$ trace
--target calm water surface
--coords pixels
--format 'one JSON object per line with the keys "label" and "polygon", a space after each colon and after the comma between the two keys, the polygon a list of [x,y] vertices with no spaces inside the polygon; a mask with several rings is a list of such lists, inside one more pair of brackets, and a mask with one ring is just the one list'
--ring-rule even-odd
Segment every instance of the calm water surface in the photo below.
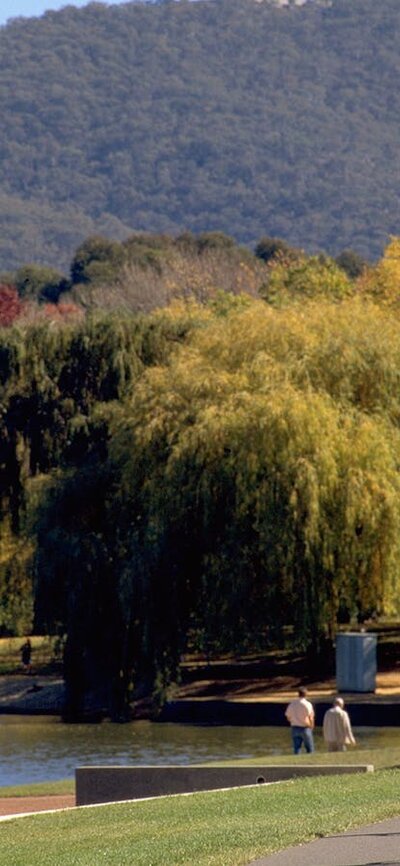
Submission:
{"label": "calm water surface", "polygon": [[[66,725],[57,718],[9,716],[0,716],[0,786],[69,778],[73,778],[76,766],[91,764],[134,764],[139,765],[184,764],[272,755],[291,754],[290,730],[285,727],[198,726],[140,721],[122,725],[107,723],[88,725]],[[360,728],[355,731],[360,748],[400,747],[400,728]],[[322,749],[321,734],[316,730],[316,747]]]}

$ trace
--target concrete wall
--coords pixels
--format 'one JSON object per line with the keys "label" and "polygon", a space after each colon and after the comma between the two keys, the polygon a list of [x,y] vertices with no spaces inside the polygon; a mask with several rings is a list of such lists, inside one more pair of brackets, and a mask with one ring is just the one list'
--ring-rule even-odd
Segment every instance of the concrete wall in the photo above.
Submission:
{"label": "concrete wall", "polygon": [[267,766],[260,765],[234,767],[162,766],[133,767],[129,766],[83,767],[76,768],[76,805],[85,805],[179,793],[226,788],[260,783],[281,781],[301,776],[316,776],[343,773],[365,772],[374,770],[371,765]]}

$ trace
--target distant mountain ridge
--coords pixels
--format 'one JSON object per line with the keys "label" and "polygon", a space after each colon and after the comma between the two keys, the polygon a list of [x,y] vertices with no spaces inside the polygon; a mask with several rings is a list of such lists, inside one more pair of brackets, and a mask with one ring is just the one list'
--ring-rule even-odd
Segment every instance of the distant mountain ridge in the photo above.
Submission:
{"label": "distant mountain ridge", "polygon": [[274,0],[180,0],[166,3],[131,3],[108,7],[95,2],[79,10],[70,6],[37,19],[17,19],[0,29],[0,204],[0,269],[4,271],[32,260],[65,268],[77,244],[89,234],[100,233],[121,239],[134,230],[165,232],[221,230],[248,244],[265,234],[276,235],[309,250],[324,249],[334,254],[348,246],[371,258],[379,255],[389,234],[398,232],[400,67],[398,63],[400,4],[395,0],[331,0],[314,0],[279,8]]}

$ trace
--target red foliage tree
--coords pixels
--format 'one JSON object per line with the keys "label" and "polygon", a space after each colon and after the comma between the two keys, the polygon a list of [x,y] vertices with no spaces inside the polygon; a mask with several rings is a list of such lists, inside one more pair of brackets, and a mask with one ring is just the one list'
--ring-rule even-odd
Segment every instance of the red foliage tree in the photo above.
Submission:
{"label": "red foliage tree", "polygon": [[10,285],[0,284],[0,326],[8,326],[18,319],[21,314],[23,307],[22,303],[18,295],[16,288]]}

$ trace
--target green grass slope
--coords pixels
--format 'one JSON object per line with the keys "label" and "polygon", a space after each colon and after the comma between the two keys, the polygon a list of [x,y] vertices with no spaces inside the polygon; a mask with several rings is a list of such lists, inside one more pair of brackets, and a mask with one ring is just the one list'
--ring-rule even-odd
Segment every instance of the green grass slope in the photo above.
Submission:
{"label": "green grass slope", "polygon": [[168,798],[146,802],[85,809],[20,819],[0,824],[0,866],[77,866],[93,866],[102,863],[112,866],[185,866],[243,866],[258,857],[300,842],[399,814],[399,772],[389,770],[363,776],[331,777],[319,782],[314,779],[298,780],[283,784]]}

